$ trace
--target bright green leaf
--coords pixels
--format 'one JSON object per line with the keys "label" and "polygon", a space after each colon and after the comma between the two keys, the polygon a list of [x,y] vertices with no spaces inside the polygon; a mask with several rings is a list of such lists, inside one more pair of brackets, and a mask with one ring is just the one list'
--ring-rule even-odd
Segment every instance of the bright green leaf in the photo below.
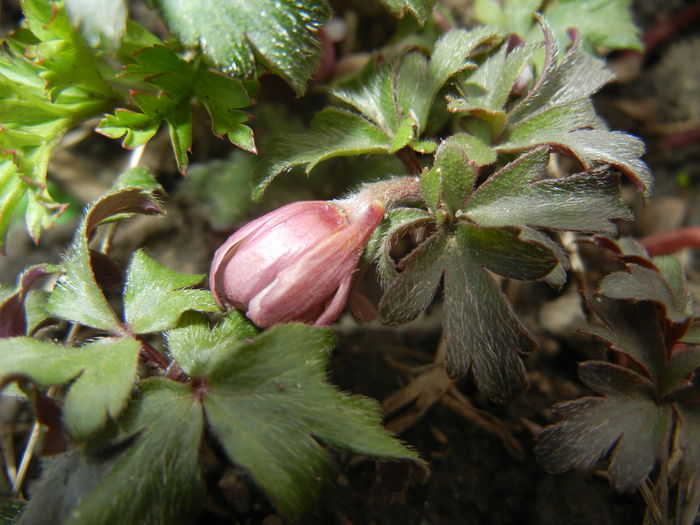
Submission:
{"label": "bright green leaf", "polygon": [[174,326],[183,312],[191,310],[202,311],[217,311],[219,308],[210,293],[204,290],[190,288],[200,282],[206,277],[202,274],[186,274],[168,269],[146,255],[142,250],[138,250],[133,256],[128,270],[124,296],[125,306],[125,321],[132,333],[140,334],[164,331]]}
{"label": "bright green leaf", "polygon": [[138,342],[130,338],[103,338],[79,348],[70,348],[29,338],[20,337],[0,340],[0,377],[17,374],[28,376],[41,387],[64,384],[74,378],[64,402],[64,419],[70,435],[75,439],[84,439],[103,427],[108,417],[116,418],[124,408],[132,390],[137,370],[137,363],[140,347]]}
{"label": "bright green leaf", "polygon": [[252,76],[255,72],[256,61],[286,80],[299,95],[305,91],[307,82],[315,70],[320,54],[320,47],[316,32],[330,18],[330,9],[325,0],[300,0],[293,2],[278,0],[257,0],[254,4],[244,0],[225,1],[221,0],[192,1],[154,0],[170,30],[174,33],[188,46],[196,47],[222,71],[240,76]]}
{"label": "bright green leaf", "polygon": [[117,186],[115,189],[94,203],[90,205],[77,231],[63,264],[65,273],[59,278],[49,300],[49,311],[58,318],[103,330],[115,334],[124,334],[124,328],[107,301],[96,281],[92,268],[88,242],[96,227],[104,221],[127,214],[140,213],[163,213],[153,193],[136,186]]}
{"label": "bright green leaf", "polygon": [[205,316],[192,312],[184,314],[180,319],[177,326],[166,333],[169,353],[188,375],[192,377],[204,376],[207,364],[219,354],[229,352],[243,341],[251,339],[257,335],[258,331],[245,317],[241,312],[234,310],[221,320],[212,328]]}
{"label": "bright green leaf", "polygon": [[396,460],[417,460],[417,456],[388,434],[381,426],[381,418],[378,406],[370,400],[340,393],[325,381],[325,368],[334,337],[329,331],[300,324],[274,326],[251,342],[231,347],[228,352],[216,352],[208,367],[206,396],[204,402],[207,418],[213,432],[233,462],[247,468],[282,513],[291,517],[298,516],[310,503],[321,487],[320,481],[327,476],[330,466],[329,455],[316,440],[361,454]]}
{"label": "bright green leaf", "polygon": [[633,22],[631,6],[631,0],[558,0],[547,7],[545,14],[557,33],[559,42],[566,42],[566,29],[575,28],[590,44],[610,49],[629,49],[642,51],[643,47],[639,37],[639,30]]}

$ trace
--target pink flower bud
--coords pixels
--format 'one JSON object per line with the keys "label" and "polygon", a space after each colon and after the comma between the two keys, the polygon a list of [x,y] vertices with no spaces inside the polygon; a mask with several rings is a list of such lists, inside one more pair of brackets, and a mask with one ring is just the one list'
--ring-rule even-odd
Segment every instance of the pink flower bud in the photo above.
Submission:
{"label": "pink flower bud", "polygon": [[385,210],[380,203],[354,199],[339,201],[305,201],[289,204],[251,222],[233,234],[216,252],[210,272],[210,288],[220,306],[232,305],[246,311],[246,315],[259,327],[267,327],[280,323],[298,321],[316,325],[329,325],[340,315],[349,295],[352,276],[369,238],[382,219]]}

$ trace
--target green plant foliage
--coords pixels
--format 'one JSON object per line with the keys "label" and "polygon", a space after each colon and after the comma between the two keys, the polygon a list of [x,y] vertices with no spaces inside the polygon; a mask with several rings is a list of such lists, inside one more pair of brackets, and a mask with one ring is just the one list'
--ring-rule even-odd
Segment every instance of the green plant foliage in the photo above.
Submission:
{"label": "green plant foliage", "polygon": [[[58,518],[63,517],[62,523],[73,525],[163,523],[184,524],[191,523],[193,513],[198,509],[202,486],[197,453],[203,430],[203,414],[200,406],[187,385],[154,377],[141,383],[139,393],[131,403],[121,422],[120,434],[114,439],[95,443],[79,452],[74,451],[61,458],[51,460],[39,484],[37,492],[23,514],[19,523],[45,524],[56,523]],[[79,480],[76,487],[64,484],[67,476]]]}
{"label": "green plant foliage", "polygon": [[42,388],[54,385],[61,385],[73,380],[64,402],[64,422],[72,438],[82,440],[104,427],[108,417],[117,417],[125,406],[133,386],[140,346],[138,342],[129,338],[103,338],[79,348],[70,348],[25,337],[0,339],[0,377],[14,376],[18,375],[28,377]]}
{"label": "green plant foliage", "polygon": [[239,109],[251,105],[251,100],[241,82],[210,71],[202,63],[190,64],[164,45],[155,45],[139,50],[133,54],[134,63],[126,65],[124,77],[142,80],[149,87],[158,90],[157,94],[136,92],[131,96],[141,112],[121,108],[104,118],[98,126],[97,131],[112,138],[123,137],[123,145],[129,149],[148,142],[159,129],[163,121],[167,124],[178,167],[184,174],[188,164],[187,153],[190,149],[192,138],[192,118],[190,108],[191,98],[196,97],[205,106],[212,120],[212,130],[218,136],[226,136],[233,143],[249,151],[255,151],[252,129],[243,124],[249,116]]}
{"label": "green plant foliage", "polygon": [[[88,208],[63,263],[64,271],[51,295],[49,302],[49,311],[58,318],[103,330],[118,335],[127,333],[107,301],[96,280],[92,267],[89,241],[98,225],[113,218],[123,218],[124,214],[143,213],[162,213],[157,197],[152,189],[141,186],[119,185]],[[123,175],[127,179],[134,176],[131,171]]]}
{"label": "green plant foliage", "polygon": [[21,202],[26,201],[25,222],[29,234],[36,242],[44,229],[51,227],[65,209],[64,205],[56,203],[46,188],[46,174],[49,157],[61,137],[69,130],[84,120],[98,114],[107,108],[114,94],[99,74],[97,65],[81,35],[72,28],[62,3],[51,4],[41,0],[25,0],[22,4],[26,19],[27,28],[19,30],[6,44],[0,55],[0,250],[4,250],[5,237],[11,218]]}
{"label": "green plant foliage", "polygon": [[307,82],[316,68],[320,55],[320,45],[316,35],[318,30],[330,17],[330,8],[325,0],[301,0],[294,2],[279,0],[257,0],[254,4],[244,0],[225,1],[221,0],[193,1],[155,0],[154,3],[161,13],[170,30],[186,45],[198,48],[213,64],[223,72],[241,77],[251,77],[256,73],[256,62],[285,79],[300,96],[305,91]]}
{"label": "green plant foliage", "polygon": [[629,210],[621,203],[616,179],[596,172],[586,172],[556,179],[547,177],[548,150],[539,148],[520,156],[477,185],[474,166],[457,135],[445,140],[438,150],[432,169],[423,172],[422,189],[426,203],[433,213],[438,231],[399,263],[403,271],[397,274],[389,255],[392,239],[412,221],[414,228],[425,217],[415,216],[405,223],[396,222],[395,231],[388,229],[381,232],[384,248],[374,248],[384,284],[393,276],[379,304],[380,319],[387,324],[400,324],[414,319],[430,304],[440,283],[444,282],[444,326],[447,345],[446,364],[450,375],[459,376],[472,369],[477,385],[492,399],[504,401],[519,393],[525,386],[524,369],[516,351],[529,351],[535,347],[533,339],[517,319],[499,288],[484,269],[508,278],[523,280],[547,279],[554,284],[562,284],[566,259],[557,243],[542,231],[614,232],[613,218],[628,218]]}
{"label": "green plant foliage", "polygon": [[279,174],[295,166],[306,165],[307,174],[320,162],[333,157],[371,153],[394,153],[405,147],[430,154],[436,146],[420,139],[428,123],[430,112],[439,90],[455,75],[461,71],[476,67],[469,59],[476,48],[497,38],[497,32],[481,28],[470,31],[454,30],[447,33],[436,43],[431,59],[426,59],[422,54],[415,52],[385,60],[380,64],[372,60],[359,75],[332,91],[333,95],[351,109],[333,106],[324,109],[313,118],[310,132],[280,137],[269,147],[256,171],[258,183],[253,196],[259,198],[269,183]]}
{"label": "green plant foliage", "polygon": [[[551,472],[562,472],[571,468],[592,469],[610,453],[608,472],[613,486],[622,491],[635,488],[646,478],[657,463],[668,461],[674,447],[680,455],[681,477],[696,472],[700,467],[700,457],[697,452],[697,423],[700,419],[698,385],[688,380],[700,364],[700,348],[677,347],[676,343],[683,335],[692,318],[692,312],[686,310],[683,319],[679,310],[668,305],[673,294],[667,292],[678,287],[665,276],[671,275],[673,281],[684,280],[668,258],[656,258],[645,267],[628,264],[628,272],[613,273],[604,280],[599,295],[589,298],[590,303],[605,325],[590,325],[587,330],[609,344],[612,349],[631,359],[629,366],[598,361],[583,362],[579,368],[579,376],[584,383],[601,396],[590,396],[561,404],[556,409],[563,420],[544,429],[538,437],[536,453],[541,464]],[[674,304],[686,299],[673,296]],[[622,287],[629,282],[630,286],[626,293]]]}
{"label": "green plant foliage", "polygon": [[[331,465],[329,455],[312,436],[326,444],[362,454],[390,459],[417,461],[417,456],[387,434],[381,426],[378,407],[371,400],[342,394],[325,382],[325,369],[333,339],[329,331],[297,324],[273,327],[250,342],[241,342],[240,319],[235,319],[236,328],[226,325],[232,344],[222,345],[223,333],[205,336],[200,344],[211,348],[212,337],[219,343],[201,356],[208,362],[202,367],[207,386],[203,403],[210,426],[233,462],[247,468],[279,509],[286,515],[297,516],[305,509],[320,488],[319,479],[327,476]],[[170,333],[169,344],[186,333]],[[190,330],[198,330],[195,324]]]}
{"label": "green plant foliage", "polygon": [[642,44],[639,39],[639,30],[633,22],[630,11],[631,0],[557,0],[545,2],[541,0],[475,0],[475,16],[480,22],[497,27],[507,32],[516,34],[528,41],[535,41],[541,37],[532,16],[533,12],[541,11],[551,23],[561,47],[565,47],[569,42],[567,30],[573,28],[582,35],[587,47],[595,46],[610,49],[627,49],[642,50]]}
{"label": "green plant foliage", "polygon": [[139,250],[133,256],[128,270],[124,296],[125,308],[125,321],[133,333],[143,334],[163,331],[175,325],[182,314],[188,310],[207,311],[215,311],[220,309],[208,291],[189,288],[203,281],[205,275],[184,274],[164,267]]}
{"label": "green plant foliage", "polygon": [[463,123],[466,130],[481,129],[484,121],[488,124],[492,146],[498,153],[507,154],[521,152],[545,144],[575,156],[587,170],[602,164],[611,165],[629,177],[645,197],[649,197],[652,177],[648,167],[639,157],[644,153],[643,143],[635,137],[621,132],[607,130],[595,111],[589,97],[614,77],[604,66],[604,62],[584,53],[579,42],[571,47],[559,63],[558,50],[549,26],[542,20],[547,56],[543,70],[531,88],[516,105],[508,106],[508,94],[532,54],[533,47],[525,46],[507,54],[503,50],[489,57],[482,67],[472,73],[462,74],[457,85],[460,97],[451,97],[448,106],[451,111],[467,117]]}
{"label": "green plant foliage", "polygon": [[[233,462],[247,468],[282,513],[290,517],[298,516],[318,493],[333,464],[324,446],[340,447],[360,454],[395,460],[410,461],[423,468],[416,455],[382,429],[378,405],[369,400],[340,393],[326,382],[325,369],[334,337],[328,330],[301,325],[281,325],[255,337],[256,330],[239,313],[232,313],[211,330],[205,317],[192,314],[185,315],[180,326],[168,332],[168,347],[194,377],[190,385],[155,377],[141,382],[126,412],[119,419],[119,435],[95,440],[78,455],[73,451],[50,463],[22,519],[27,523],[46,523],[65,512],[68,524],[89,524],[189,523],[198,507],[202,484],[197,459],[205,423]],[[68,476],[81,479],[75,490],[65,490],[63,480]]]}

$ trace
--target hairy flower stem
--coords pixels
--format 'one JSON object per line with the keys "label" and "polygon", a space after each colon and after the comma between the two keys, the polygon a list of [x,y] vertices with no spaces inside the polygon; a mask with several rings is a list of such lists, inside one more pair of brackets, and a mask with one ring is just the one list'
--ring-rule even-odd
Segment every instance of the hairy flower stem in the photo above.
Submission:
{"label": "hairy flower stem", "polygon": [[385,208],[391,208],[399,204],[409,202],[421,201],[421,185],[419,177],[415,176],[405,176],[403,177],[397,177],[383,181],[364,184],[358,192],[349,198],[358,199],[362,201],[375,202],[379,202],[383,204]]}

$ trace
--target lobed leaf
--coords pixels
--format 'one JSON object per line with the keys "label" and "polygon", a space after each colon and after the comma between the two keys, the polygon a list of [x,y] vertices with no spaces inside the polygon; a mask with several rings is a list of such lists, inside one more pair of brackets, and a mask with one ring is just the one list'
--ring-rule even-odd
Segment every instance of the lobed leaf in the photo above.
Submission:
{"label": "lobed leaf", "polygon": [[200,283],[204,278],[204,274],[185,274],[168,269],[146,255],[142,250],[138,250],[133,256],[128,270],[124,296],[125,308],[125,321],[130,331],[137,334],[161,332],[173,327],[184,312],[191,310],[212,312],[219,310],[218,306],[209,292],[204,290],[192,289],[191,287]]}
{"label": "lobed leaf", "polygon": [[[103,111],[113,95],[111,88],[103,81],[85,44],[70,25],[62,5],[36,0],[28,0],[23,3],[29,26],[35,33],[25,29],[25,39],[8,40],[0,57],[0,251],[3,251],[8,226],[13,215],[25,200],[24,222],[30,235],[37,243],[42,231],[52,226],[67,206],[55,202],[46,187],[46,175],[49,157],[61,137],[78,123]],[[42,44],[51,45],[66,52],[49,52]]]}
{"label": "lobed leaf", "polygon": [[99,445],[79,459],[79,466],[90,477],[78,502],[67,493],[64,501],[52,504],[49,491],[62,479],[60,469],[55,478],[44,482],[44,490],[31,500],[28,510],[50,516],[67,503],[72,505],[64,525],[106,525],[116,523],[127,525],[149,523],[188,524],[198,509],[203,490],[198,458],[198,452],[204,425],[202,410],[187,385],[160,378],[152,378],[141,383],[139,396],[131,403],[124,419],[124,423],[116,442],[100,454]]}
{"label": "lobed leaf", "polygon": [[545,428],[538,436],[535,451],[539,463],[547,470],[554,473],[560,473],[572,468],[591,470],[610,453],[608,472],[612,486],[621,491],[628,491],[639,485],[652,470],[657,460],[665,458],[667,454],[672,423],[671,407],[664,405],[658,405],[651,399],[641,394],[627,391],[624,395],[613,395],[606,397],[588,397],[558,405],[558,410],[567,418],[563,421]]}
{"label": "lobed leaf", "polygon": [[155,4],[169,28],[185,45],[198,48],[221,72],[241,77],[254,76],[257,62],[281,77],[300,95],[305,91],[307,82],[316,68],[320,55],[320,47],[317,32],[330,17],[330,8],[325,0],[300,0],[293,2],[278,0],[259,0],[253,4],[244,0],[225,1],[221,0],[194,1],[156,0]]}
{"label": "lobed leaf", "polygon": [[[652,301],[662,306],[668,318],[675,323],[684,323],[692,315],[692,306],[688,292],[682,281],[675,280],[673,288],[662,274],[654,270],[635,264],[627,264],[627,272],[617,272],[607,275],[600,284],[600,294],[615,299],[623,299],[635,301]],[[663,264],[678,277],[678,272],[682,272],[680,265],[675,259],[669,257],[663,259]],[[661,263],[658,257],[653,261]]]}
{"label": "lobed leaf", "polygon": [[29,377],[42,388],[54,385],[61,385],[73,380],[65,398],[64,406],[64,421],[71,436],[78,440],[86,439],[104,426],[108,418],[116,418],[125,407],[135,381],[140,344],[132,338],[103,338],[78,348],[70,348],[25,337],[0,339],[0,377],[19,375]]}
{"label": "lobed leaf", "polygon": [[394,153],[405,147],[414,147],[418,152],[433,148],[419,137],[427,125],[431,109],[438,92],[449,79],[461,71],[475,65],[468,58],[479,46],[497,38],[497,33],[491,29],[480,28],[472,31],[452,30],[441,37],[436,44],[430,60],[415,52],[384,60],[381,64],[371,60],[359,74],[331,92],[334,97],[351,108],[327,107],[315,116],[308,133],[280,136],[263,156],[255,174],[258,183],[253,194],[255,199],[260,198],[266,187],[276,176],[294,166],[306,165],[307,174],[318,162],[335,157],[368,153]]}
{"label": "lobed leaf", "polygon": [[170,354],[186,373],[192,377],[200,377],[206,375],[207,363],[220,354],[230,352],[245,341],[253,338],[257,335],[258,331],[241,312],[234,310],[221,320],[211,329],[208,319],[201,314],[193,312],[186,313],[181,316],[177,326],[166,332],[168,350]]}
{"label": "lobed leaf", "polygon": [[275,140],[268,148],[255,171],[254,177],[259,181],[253,192],[253,199],[259,199],[267,187],[277,175],[295,166],[306,165],[307,174],[320,162],[338,156],[347,156],[371,153],[386,153],[391,149],[390,138],[378,128],[361,116],[339,108],[329,107],[316,114],[311,123],[311,130],[307,133],[291,135],[284,135]]}
{"label": "lobed leaf", "polygon": [[325,368],[333,338],[329,331],[298,324],[275,326],[248,343],[229,346],[228,350],[210,354],[211,358],[207,366],[207,389],[203,404],[209,425],[231,460],[249,470],[281,512],[290,517],[298,516],[320,489],[320,482],[327,474],[330,466],[329,457],[317,440],[332,446],[344,448],[361,454],[397,460],[417,461],[417,456],[391,437],[381,426],[379,407],[367,399],[342,394],[325,382]]}
{"label": "lobed leaf", "polygon": [[117,185],[113,190],[89,206],[78,228],[70,248],[63,262],[64,273],[58,280],[49,300],[48,309],[52,314],[61,319],[96,328],[115,334],[125,334],[124,328],[107,301],[95,278],[88,243],[96,227],[104,221],[120,218],[125,214],[142,213],[162,213],[154,192],[139,186],[123,186]]}
{"label": "lobed leaf", "polygon": [[666,364],[666,345],[662,335],[661,319],[653,305],[647,302],[632,304],[622,301],[610,299],[604,296],[593,296],[588,298],[589,304],[606,325],[605,327],[596,325],[589,325],[585,327],[584,331],[600,338],[609,343],[614,350],[621,352],[632,358],[635,362],[642,366],[645,373],[657,383],[663,375]]}
{"label": "lobed leaf", "polygon": [[620,199],[617,179],[597,171],[580,173],[559,179],[546,179],[548,151],[540,148],[520,156],[487,179],[475,192],[464,207],[463,215],[483,226],[527,226],[566,231],[601,232],[614,233],[616,229],[612,219],[631,218],[630,212]]}
{"label": "lobed leaf", "polygon": [[192,120],[190,105],[193,97],[198,98],[206,108],[212,120],[212,129],[217,136],[226,135],[231,142],[250,151],[256,151],[251,129],[244,125],[249,116],[239,108],[249,106],[252,102],[245,88],[241,82],[210,71],[200,64],[190,64],[165,45],[152,45],[135,51],[131,56],[132,62],[125,67],[124,76],[129,79],[142,81],[145,88],[156,89],[156,93],[132,91],[132,97],[141,112],[119,108],[111,115],[106,115],[98,125],[97,131],[111,138],[123,138],[123,147],[132,148],[146,143],[154,136],[164,121],[167,125],[178,166],[181,172],[185,173],[188,163],[187,154],[191,147],[192,135]]}

